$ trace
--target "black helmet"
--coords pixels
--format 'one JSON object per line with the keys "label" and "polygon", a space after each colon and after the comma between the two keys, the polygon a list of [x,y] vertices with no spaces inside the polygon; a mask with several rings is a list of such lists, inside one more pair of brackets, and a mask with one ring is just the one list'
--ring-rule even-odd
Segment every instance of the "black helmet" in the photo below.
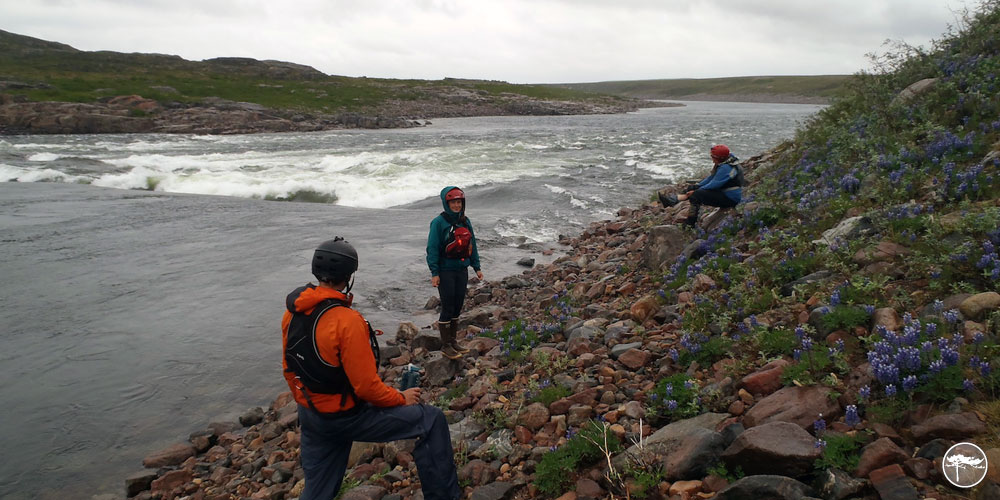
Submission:
{"label": "black helmet", "polygon": [[312,261],[312,273],[318,280],[335,283],[347,281],[358,268],[358,258],[356,250],[346,240],[338,236],[333,239],[321,243],[314,253]]}

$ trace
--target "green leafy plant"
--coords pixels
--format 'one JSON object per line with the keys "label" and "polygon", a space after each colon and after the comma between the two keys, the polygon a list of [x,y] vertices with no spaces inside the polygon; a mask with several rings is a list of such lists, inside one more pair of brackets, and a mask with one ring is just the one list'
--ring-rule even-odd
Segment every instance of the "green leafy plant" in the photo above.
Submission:
{"label": "green leafy plant", "polygon": [[868,440],[866,435],[860,433],[854,434],[824,433],[823,438],[826,444],[823,448],[822,456],[814,462],[815,469],[837,468],[846,471],[854,471],[858,466],[861,454],[860,450]]}
{"label": "green leafy plant", "polygon": [[647,406],[647,415],[656,420],[667,422],[678,420],[699,414],[701,406],[698,396],[698,384],[686,375],[681,373],[661,379],[650,394]]}
{"label": "green leafy plant", "polygon": [[586,424],[576,433],[568,433],[569,438],[567,442],[558,448],[544,455],[536,468],[534,483],[543,494],[550,495],[556,495],[562,493],[573,482],[573,475],[567,472],[577,470],[584,466],[591,465],[600,459],[619,452],[622,448],[620,442],[614,434],[609,432],[605,424],[600,422],[591,421]]}

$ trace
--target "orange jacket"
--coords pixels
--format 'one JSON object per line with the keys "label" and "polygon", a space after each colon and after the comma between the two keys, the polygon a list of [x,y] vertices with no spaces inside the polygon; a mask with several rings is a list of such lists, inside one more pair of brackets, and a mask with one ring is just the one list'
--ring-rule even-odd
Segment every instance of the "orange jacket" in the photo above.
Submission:
{"label": "orange jacket", "polygon": [[[343,367],[358,398],[376,406],[385,407],[405,405],[405,399],[399,391],[384,384],[378,375],[370,342],[368,326],[362,315],[349,307],[334,307],[324,313],[317,324],[316,339],[320,355],[327,363]],[[344,294],[331,288],[321,286],[304,290],[294,302],[295,311],[308,314],[317,304],[327,299],[348,300]],[[353,398],[347,396],[345,405],[341,407],[341,396],[337,394],[321,394],[310,392],[309,396],[318,411],[325,413],[332,413],[352,408],[355,404]],[[294,373],[289,370],[283,356],[283,374],[294,397],[298,404],[309,407],[309,403],[302,391],[302,384],[295,379]],[[283,351],[286,347],[289,324],[293,315],[287,308],[282,319]]]}

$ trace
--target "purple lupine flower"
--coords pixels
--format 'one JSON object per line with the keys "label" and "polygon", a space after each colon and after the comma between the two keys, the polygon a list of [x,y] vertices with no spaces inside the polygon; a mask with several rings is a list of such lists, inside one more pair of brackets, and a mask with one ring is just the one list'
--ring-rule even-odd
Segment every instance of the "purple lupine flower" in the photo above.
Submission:
{"label": "purple lupine flower", "polygon": [[815,431],[817,435],[826,430],[826,423],[823,417],[822,413],[820,413],[817,420],[815,420],[813,426]]}
{"label": "purple lupine flower", "polygon": [[991,372],[990,362],[986,361],[985,361],[980,364],[979,370],[983,378],[989,377]]}
{"label": "purple lupine flower", "polygon": [[848,405],[845,410],[845,423],[849,426],[854,427],[860,423],[860,417],[859,417],[856,405]]}
{"label": "purple lupine flower", "polygon": [[885,395],[889,397],[891,397],[895,395],[897,391],[895,386],[894,384],[890,384],[885,386]]}
{"label": "purple lupine flower", "polygon": [[825,449],[827,445],[826,441],[821,439],[817,439],[814,444],[815,448],[821,449]]}
{"label": "purple lupine flower", "polygon": [[871,391],[869,386],[867,385],[863,385],[859,390],[859,395],[860,399],[865,400],[866,400],[870,397],[870,393]]}
{"label": "purple lupine flower", "polygon": [[864,305],[863,308],[865,311],[869,316],[874,314],[875,310],[875,306],[873,305]]}
{"label": "purple lupine flower", "polygon": [[951,309],[946,311],[942,314],[944,319],[949,323],[956,323],[960,321],[959,312],[955,309]]}
{"label": "purple lupine flower", "polygon": [[975,388],[973,381],[969,379],[964,379],[963,384],[963,389],[967,392],[972,392]]}
{"label": "purple lupine flower", "polygon": [[912,392],[916,387],[918,382],[916,376],[910,375],[903,379],[903,390],[906,392]]}
{"label": "purple lupine flower", "polygon": [[678,405],[677,401],[675,400],[668,400],[666,404],[666,406],[669,411],[673,411],[677,409]]}
{"label": "purple lupine flower", "polygon": [[669,352],[669,355],[674,362],[678,362],[679,358],[679,353],[677,349],[675,348],[671,348]]}

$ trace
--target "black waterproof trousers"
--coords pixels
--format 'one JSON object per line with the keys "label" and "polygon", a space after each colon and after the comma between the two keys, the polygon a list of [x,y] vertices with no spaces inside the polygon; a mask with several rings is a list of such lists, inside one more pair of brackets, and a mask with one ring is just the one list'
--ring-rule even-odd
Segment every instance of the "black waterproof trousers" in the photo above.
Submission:
{"label": "black waterproof trousers", "polygon": [[439,272],[440,282],[438,287],[441,303],[441,310],[439,318],[439,322],[447,322],[457,318],[460,314],[462,310],[467,292],[468,278],[468,267],[461,270],[443,270]]}
{"label": "black waterproof trousers", "polygon": [[425,500],[457,500],[460,494],[448,424],[440,408],[423,404],[389,407],[377,407],[366,404],[357,410],[349,410],[346,415],[322,414],[299,404],[298,413],[301,430],[301,463],[305,473],[305,488],[299,500],[330,500],[337,496],[344,476],[353,442],[385,442],[405,439],[418,438],[413,453]]}
{"label": "black waterproof trousers", "polygon": [[689,199],[691,205],[689,209],[688,218],[696,220],[700,210],[701,205],[715,206],[716,207],[727,208],[736,206],[738,202],[731,200],[723,191],[698,189],[693,192]]}

